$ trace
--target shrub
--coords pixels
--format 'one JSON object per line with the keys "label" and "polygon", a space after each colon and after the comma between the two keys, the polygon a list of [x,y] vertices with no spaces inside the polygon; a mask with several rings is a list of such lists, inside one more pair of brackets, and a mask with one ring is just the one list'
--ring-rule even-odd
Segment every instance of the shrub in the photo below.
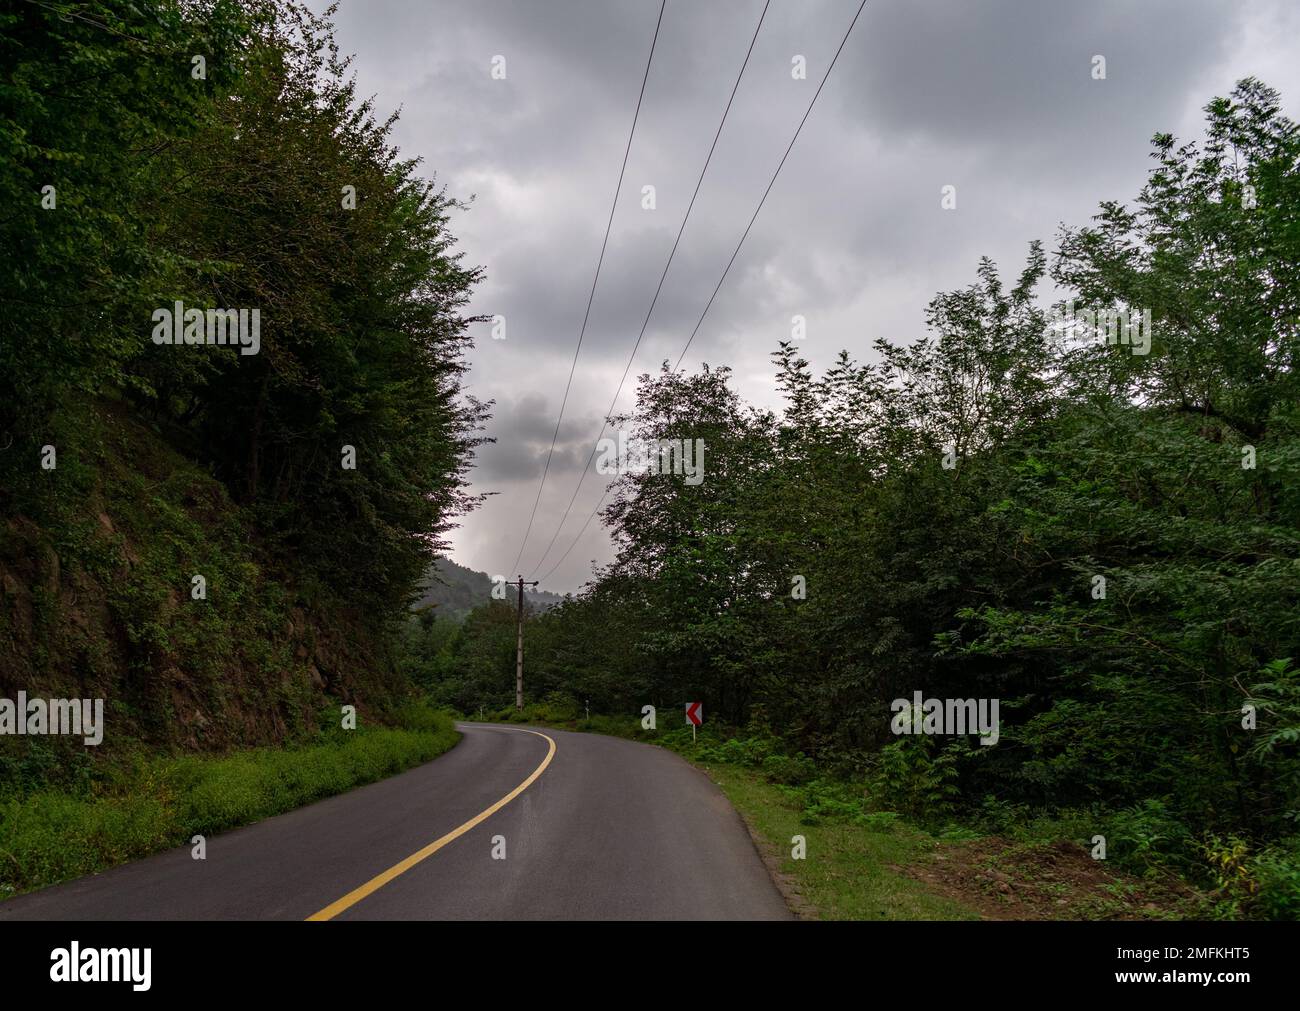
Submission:
{"label": "shrub", "polygon": [[1252,914],[1266,919],[1300,921],[1300,839],[1292,839],[1288,843],[1267,847],[1251,861],[1251,869],[1258,883],[1257,896],[1251,910]]}
{"label": "shrub", "polygon": [[1149,872],[1160,866],[1186,863],[1193,847],[1191,834],[1185,825],[1170,813],[1164,800],[1151,798],[1124,809],[1110,816],[1107,827],[1108,856],[1119,864]]}
{"label": "shrub", "polygon": [[812,761],[801,752],[793,756],[770,754],[762,762],[761,767],[765,777],[769,782],[792,785],[798,785],[806,783],[813,779],[816,774],[816,769]]}

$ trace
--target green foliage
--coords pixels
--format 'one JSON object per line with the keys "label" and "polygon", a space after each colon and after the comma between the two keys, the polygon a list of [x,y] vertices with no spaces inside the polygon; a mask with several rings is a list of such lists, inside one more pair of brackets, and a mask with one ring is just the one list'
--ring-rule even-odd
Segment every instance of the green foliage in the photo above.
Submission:
{"label": "green foliage", "polygon": [[707,760],[717,761],[751,767],[763,767],[772,759],[782,760],[785,756],[773,754],[774,743],[770,738],[737,736],[726,740],[706,753]]}
{"label": "green foliage", "polygon": [[1300,841],[1294,838],[1282,844],[1266,847],[1251,859],[1250,872],[1258,883],[1255,892],[1255,898],[1248,911],[1262,919],[1300,921]]}
{"label": "green foliage", "polygon": [[[0,223],[0,427],[29,468],[50,412],[69,391],[97,391],[102,385],[132,385],[126,369],[146,343],[151,279],[168,270],[177,252],[154,243],[155,203],[162,180],[155,168],[161,152],[205,129],[243,79],[244,61],[237,55],[251,44],[255,28],[246,6],[226,0],[200,5],[166,1],[130,4],[97,0],[73,5],[62,3],[7,5],[0,18],[0,203],[7,209]],[[190,58],[205,53],[210,73],[205,81],[192,78]],[[42,207],[46,187],[53,187],[54,207]]]}
{"label": "green foliage", "polygon": [[[290,740],[313,729],[312,710],[328,689],[381,710],[396,697],[385,638],[411,599],[457,513],[475,504],[464,483],[485,410],[461,388],[471,318],[462,312],[482,271],[462,263],[448,224],[461,205],[394,147],[392,118],[378,121],[335,44],[330,18],[295,0],[144,0],[138,3],[21,4],[0,16],[0,321],[0,684],[109,697],[128,717],[121,736],[198,748]],[[258,354],[227,346],[154,344],[154,313],[179,301],[192,309],[253,309],[261,318]],[[188,599],[194,573],[208,581],[207,601]],[[59,452],[56,470],[38,466],[45,444]],[[356,469],[341,466],[344,445],[356,449]],[[341,199],[347,185],[356,190],[355,208]]]}
{"label": "green foliage", "polygon": [[[1300,774],[1300,761],[1295,761],[1300,754],[1300,669],[1295,668],[1291,657],[1271,661],[1259,671],[1259,676],[1267,679],[1251,686],[1248,703],[1258,708],[1264,715],[1261,732],[1252,753],[1260,761],[1283,756],[1291,760],[1283,768],[1293,776]],[[1293,821],[1300,821],[1300,810],[1293,809],[1285,812],[1285,817]]]}
{"label": "green foliage", "polygon": [[[57,697],[102,697],[115,707],[103,750],[110,752],[138,741],[207,750],[296,741],[316,728],[315,711],[326,691],[314,666],[342,666],[333,691],[361,693],[371,711],[383,711],[402,694],[400,679],[391,671],[374,625],[359,621],[338,593],[318,590],[311,599],[288,582],[292,576],[257,552],[250,512],[232,502],[225,487],[204,469],[162,444],[119,403],[64,410],[68,428],[60,437],[59,483],[33,498],[30,517],[0,528],[0,570],[8,588],[0,615],[0,682]],[[191,599],[191,579],[197,572],[207,580],[207,600]],[[0,756],[28,742],[0,739]],[[329,640],[315,641],[314,621],[326,627]],[[0,761],[0,790],[9,777]],[[354,634],[346,641],[335,641],[347,629]],[[66,779],[53,770],[52,783]]]}
{"label": "green foliage", "polygon": [[793,756],[772,754],[763,760],[761,767],[763,773],[768,782],[789,785],[797,785],[809,782],[815,776],[816,770],[814,765],[801,751]]}
{"label": "green foliage", "polygon": [[1217,914],[1223,918],[1251,917],[1276,920],[1300,920],[1300,839],[1293,837],[1254,851],[1248,841],[1236,836],[1220,837],[1211,835],[1203,843],[1201,849],[1217,888]]}
{"label": "green foliage", "polygon": [[[468,318],[459,313],[482,272],[461,265],[446,224],[458,204],[399,156],[389,140],[394,121],[376,122],[369,102],[358,99],[327,19],[294,2],[185,4],[157,0],[139,5],[89,4],[71,18],[56,5],[27,5],[6,16],[0,54],[9,84],[0,89],[0,196],[5,206],[0,306],[0,429],[8,438],[0,466],[24,510],[38,447],[49,441],[52,420],[71,394],[125,394],[177,444],[212,469],[238,502],[253,507],[261,537],[334,586],[389,610],[405,605],[439,546],[452,513],[473,503],[462,489],[482,409],[459,389]],[[246,357],[227,347],[152,345],[152,312],[178,299],[193,307],[255,307],[263,319],[260,353]],[[209,75],[198,81],[190,74],[190,54],[205,54]],[[352,471],[339,466],[342,445],[354,445],[360,464]],[[41,209],[41,186],[56,187],[57,207]],[[355,210],[341,206],[344,184],[360,194]]]}
{"label": "green foliage", "polygon": [[[476,503],[464,482],[486,409],[462,389],[470,293],[483,274],[456,253],[449,218],[462,207],[392,143],[395,118],[378,121],[335,44],[331,17],[295,0],[152,0],[70,3],[55,0],[0,9],[0,459],[0,687],[56,696],[107,698],[110,733],[92,758],[69,742],[0,739],[0,887],[27,888],[91,871],[375,779],[445,750],[456,738],[446,717],[399,706],[408,693],[387,642],[457,514]],[[250,356],[231,346],[154,344],[154,312],[182,301],[188,309],[250,309],[260,313],[260,348]],[[346,736],[320,706],[333,698],[358,705],[363,729]],[[420,685],[440,679],[440,644],[414,644]],[[57,448],[57,468],[39,466],[44,445]],[[206,600],[190,597],[194,575],[206,578]],[[295,747],[197,756],[266,744]],[[342,467],[343,446],[355,448],[356,469]],[[355,188],[356,206],[344,206],[343,187]],[[404,718],[407,730],[375,726]]]}
{"label": "green foliage", "polygon": [[887,833],[893,832],[898,825],[900,817],[898,813],[890,811],[880,811],[858,816],[858,823],[874,832]]}
{"label": "green foliage", "polygon": [[957,747],[937,748],[930,737],[910,737],[886,746],[878,752],[876,770],[871,783],[872,794],[890,807],[898,809],[921,822],[942,820],[951,815],[961,792],[958,784]]}
{"label": "green foliage", "polygon": [[1156,867],[1182,861],[1191,848],[1191,832],[1170,810],[1162,799],[1148,798],[1141,803],[1115,812],[1109,819],[1107,837],[1107,858],[1133,868],[1149,871]]}

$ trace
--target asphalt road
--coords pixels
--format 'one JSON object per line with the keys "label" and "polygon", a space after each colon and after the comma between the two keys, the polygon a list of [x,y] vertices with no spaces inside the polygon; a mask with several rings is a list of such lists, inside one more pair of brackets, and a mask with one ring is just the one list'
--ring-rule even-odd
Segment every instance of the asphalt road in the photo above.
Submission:
{"label": "asphalt road", "polygon": [[458,724],[464,738],[449,753],[406,773],[207,840],[207,860],[195,861],[188,846],[0,904],[0,920],[264,919],[483,920],[788,919],[790,915],[734,809],[707,777],[668,751],[643,744],[595,735],[482,724]]}

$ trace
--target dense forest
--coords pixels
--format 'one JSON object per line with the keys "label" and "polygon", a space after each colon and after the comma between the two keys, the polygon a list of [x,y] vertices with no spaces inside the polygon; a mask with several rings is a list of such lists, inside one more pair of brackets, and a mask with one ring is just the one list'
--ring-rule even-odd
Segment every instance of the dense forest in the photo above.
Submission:
{"label": "dense forest", "polygon": [[[985,259],[970,287],[938,295],[928,306],[929,335],[907,347],[880,340],[866,363],[844,354],[821,376],[786,342],[772,356],[786,406],[779,415],[741,403],[725,367],[641,376],[635,410],[615,422],[641,438],[704,439],[707,477],[696,487],[673,475],[624,473],[603,516],[618,553],[573,600],[528,620],[529,697],[589,700],[593,709],[637,720],[645,703],[679,716],[682,702],[701,699],[711,718],[765,743],[792,782],[815,773],[865,784],[870,805],[938,825],[956,817],[994,828],[1047,813],[1112,833],[1120,859],[1177,868],[1209,884],[1242,883],[1243,906],[1277,917],[1300,914],[1300,373],[1300,130],[1279,112],[1278,94],[1250,79],[1208,106],[1204,141],[1186,144],[1158,133],[1150,177],[1134,203],[1105,202],[1090,225],[1063,228],[1051,255],[1036,241],[1012,283]],[[507,605],[484,603],[436,662],[415,666],[438,699],[467,711],[510,704],[514,616]],[[897,736],[891,700],[998,698],[1001,736],[994,747],[968,736]],[[1069,300],[1048,306],[1039,294],[1050,279]],[[1133,329],[1129,343],[1107,312],[1125,313]]]}
{"label": "dense forest", "polygon": [[[381,715],[409,694],[391,655],[391,624],[405,615],[456,514],[474,504],[464,482],[485,410],[460,387],[471,319],[461,311],[482,271],[462,263],[447,225],[458,204],[389,141],[394,120],[379,121],[356,91],[328,19],[293,1],[19,4],[0,13],[0,245],[0,690],[108,698],[113,730],[103,744],[108,751],[139,740],[201,749],[285,741],[313,728],[319,708],[333,699]],[[37,750],[67,743],[5,740],[0,773],[38,782],[78,764],[34,759]],[[234,347],[211,340],[212,311],[255,312],[257,327]],[[159,340],[159,315],[176,307],[175,342]]]}

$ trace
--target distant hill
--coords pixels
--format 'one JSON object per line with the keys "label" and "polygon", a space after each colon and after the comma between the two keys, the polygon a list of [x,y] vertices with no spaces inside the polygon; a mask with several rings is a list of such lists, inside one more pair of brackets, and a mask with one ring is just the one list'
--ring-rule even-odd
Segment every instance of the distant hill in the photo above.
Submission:
{"label": "distant hill", "polygon": [[[448,558],[440,556],[425,577],[422,595],[413,607],[417,609],[434,605],[439,615],[461,619],[473,609],[491,599],[492,580],[489,574],[462,566]],[[525,590],[525,599],[532,607],[543,610],[562,602],[564,596],[546,591]],[[507,587],[507,599],[513,601],[517,599],[517,589]]]}

